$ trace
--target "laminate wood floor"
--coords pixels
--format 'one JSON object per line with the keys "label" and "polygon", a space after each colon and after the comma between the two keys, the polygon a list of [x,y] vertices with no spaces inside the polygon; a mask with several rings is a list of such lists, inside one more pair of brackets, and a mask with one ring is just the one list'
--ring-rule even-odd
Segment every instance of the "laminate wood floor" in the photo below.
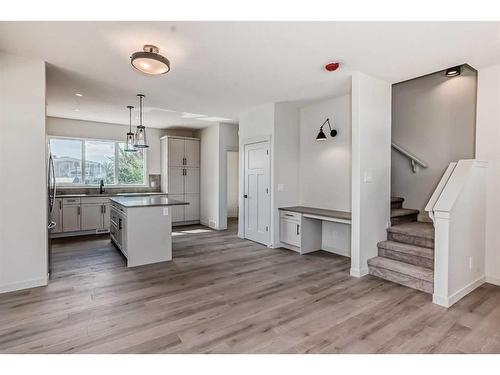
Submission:
{"label": "laminate wood floor", "polygon": [[174,240],[174,261],[128,269],[122,256],[111,244],[107,235],[54,241],[54,277],[49,286],[0,295],[0,352],[5,353],[500,353],[500,288],[485,284],[448,310],[432,304],[430,295],[370,276],[357,279],[349,276],[349,259],[324,252],[318,252],[302,256],[284,249],[269,249],[261,245],[237,238],[235,223],[231,223],[230,230],[218,232],[199,226],[177,228]]}

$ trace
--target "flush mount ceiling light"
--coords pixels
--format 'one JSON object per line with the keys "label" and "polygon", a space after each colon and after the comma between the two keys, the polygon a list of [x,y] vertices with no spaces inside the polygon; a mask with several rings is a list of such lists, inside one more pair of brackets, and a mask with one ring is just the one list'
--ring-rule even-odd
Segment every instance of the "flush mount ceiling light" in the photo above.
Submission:
{"label": "flush mount ceiling light", "polygon": [[139,97],[140,109],[140,125],[137,126],[135,136],[135,140],[134,147],[137,148],[148,148],[149,146],[148,144],[147,146],[146,135],[146,129],[144,125],[143,124],[143,100],[145,96],[145,95],[141,94],[137,94],[138,99]]}
{"label": "flush mount ceiling light", "polygon": [[456,67],[448,68],[446,71],[446,77],[450,78],[453,77],[459,76],[461,73],[461,66],[454,66]]}
{"label": "flush mount ceiling light", "polygon": [[321,126],[318,134],[316,138],[316,141],[323,141],[327,139],[327,137],[324,132],[323,129],[324,125],[327,124],[328,124],[330,131],[330,135],[331,137],[335,137],[337,134],[337,130],[333,129],[332,128],[330,124],[329,118],[327,118]]}
{"label": "flush mount ceiling light", "polygon": [[159,54],[159,48],[153,45],[144,45],[143,51],[139,51],[132,54],[131,59],[131,63],[134,68],[146,74],[151,75],[158,75],[167,73],[170,69],[170,64],[169,60],[165,57]]}

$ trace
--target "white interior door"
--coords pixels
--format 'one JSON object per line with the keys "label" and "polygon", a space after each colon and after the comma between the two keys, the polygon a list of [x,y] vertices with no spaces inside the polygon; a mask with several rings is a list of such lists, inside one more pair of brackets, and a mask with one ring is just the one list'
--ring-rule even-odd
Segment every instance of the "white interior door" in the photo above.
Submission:
{"label": "white interior door", "polygon": [[269,195],[270,172],[269,141],[262,142],[245,145],[244,152],[244,233],[245,238],[267,245],[270,243],[269,229],[270,221],[270,193]]}

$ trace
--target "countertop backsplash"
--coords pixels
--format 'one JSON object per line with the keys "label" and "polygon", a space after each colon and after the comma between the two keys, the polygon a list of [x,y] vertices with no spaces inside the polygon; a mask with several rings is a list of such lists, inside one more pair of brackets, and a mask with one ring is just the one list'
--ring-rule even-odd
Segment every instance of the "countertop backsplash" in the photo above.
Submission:
{"label": "countertop backsplash", "polygon": [[[149,174],[149,186],[114,187],[105,184],[104,188],[107,193],[142,193],[161,192],[161,174]],[[78,194],[99,194],[99,187],[62,187],[60,185],[57,189],[57,195]]]}

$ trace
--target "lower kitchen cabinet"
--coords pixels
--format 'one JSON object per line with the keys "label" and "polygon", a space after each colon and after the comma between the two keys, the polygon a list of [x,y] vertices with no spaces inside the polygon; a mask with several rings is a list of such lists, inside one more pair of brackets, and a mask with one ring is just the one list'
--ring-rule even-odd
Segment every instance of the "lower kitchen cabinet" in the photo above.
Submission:
{"label": "lower kitchen cabinet", "polygon": [[94,230],[98,229],[102,227],[102,205],[98,204],[82,204],[81,209],[81,230],[84,231],[90,230]]}
{"label": "lower kitchen cabinet", "polygon": [[65,203],[63,199],[63,206],[62,213],[63,217],[62,221],[63,225],[62,226],[63,232],[71,232],[80,231],[81,225],[80,216],[81,210],[80,203],[76,204],[70,203]]}
{"label": "lower kitchen cabinet", "polygon": [[184,221],[198,221],[200,216],[200,211],[199,204],[200,206],[199,194],[185,194],[183,199],[179,199],[189,203],[188,205],[184,206],[185,215],[184,217]]}
{"label": "lower kitchen cabinet", "polygon": [[[185,220],[185,206],[171,206],[170,209],[172,218],[172,222],[173,224],[186,221]],[[184,199],[184,194],[169,194],[168,197],[176,200],[183,201]]]}
{"label": "lower kitchen cabinet", "polygon": [[81,198],[57,198],[51,215],[53,221],[56,222],[56,228],[50,233],[55,237],[78,235],[96,233],[107,233],[110,229],[110,203],[109,198],[99,197],[83,197]]}

